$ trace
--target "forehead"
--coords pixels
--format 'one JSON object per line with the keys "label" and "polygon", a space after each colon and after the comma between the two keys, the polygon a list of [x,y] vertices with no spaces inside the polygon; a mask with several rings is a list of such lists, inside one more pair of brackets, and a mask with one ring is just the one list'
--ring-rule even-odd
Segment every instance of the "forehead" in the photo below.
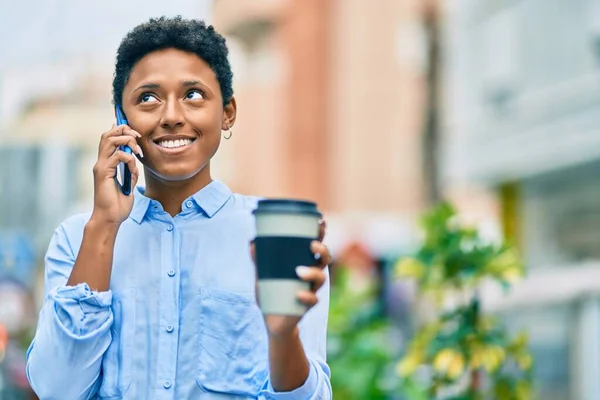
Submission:
{"label": "forehead", "polygon": [[182,51],[177,49],[164,49],[149,53],[142,58],[134,67],[131,72],[127,86],[134,88],[141,84],[150,82],[162,85],[167,85],[170,83],[178,83],[188,80],[198,80],[207,86],[214,90],[218,90],[219,86],[216,75],[209,65],[202,59],[194,53]]}

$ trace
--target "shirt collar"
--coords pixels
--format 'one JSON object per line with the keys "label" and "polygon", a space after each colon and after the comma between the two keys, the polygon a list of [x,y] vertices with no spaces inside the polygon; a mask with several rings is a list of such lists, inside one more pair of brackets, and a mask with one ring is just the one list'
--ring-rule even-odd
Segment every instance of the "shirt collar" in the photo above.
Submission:
{"label": "shirt collar", "polygon": [[[191,196],[196,205],[211,219],[226,203],[232,195],[232,191],[222,182],[218,180],[213,180],[212,182]],[[148,211],[151,201],[152,200],[144,195],[145,191],[144,187],[137,186],[134,191],[134,204],[130,216],[136,223],[140,224]]]}
{"label": "shirt collar", "polygon": [[222,182],[218,180],[213,180],[212,182],[191,196],[196,203],[205,213],[211,219],[226,203],[232,195],[232,191]]}
{"label": "shirt collar", "polygon": [[133,220],[139,224],[141,223],[148,210],[150,203],[150,199],[144,195],[145,189],[144,187],[136,186],[134,190],[134,204],[130,216]]}

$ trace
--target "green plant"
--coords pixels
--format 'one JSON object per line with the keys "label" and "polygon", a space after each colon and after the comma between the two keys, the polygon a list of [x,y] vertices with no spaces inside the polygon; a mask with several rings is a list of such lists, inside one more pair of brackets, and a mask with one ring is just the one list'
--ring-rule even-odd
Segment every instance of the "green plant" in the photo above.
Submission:
{"label": "green plant", "polygon": [[397,367],[404,393],[412,399],[422,399],[451,398],[457,400],[492,398],[506,400],[526,400],[532,397],[532,358],[527,348],[527,335],[522,333],[512,338],[494,316],[482,315],[477,294],[478,289],[483,282],[490,279],[497,282],[507,289],[524,275],[524,265],[516,248],[506,243],[498,245],[485,242],[475,229],[460,225],[456,211],[449,203],[442,203],[423,216],[422,223],[424,236],[422,245],[414,257],[401,258],[394,267],[397,278],[411,278],[416,281],[419,294],[434,299],[435,318],[421,327],[410,342],[403,357]]}
{"label": "green plant", "polygon": [[378,305],[375,286],[371,285],[364,289],[357,290],[356,285],[352,285],[352,269],[337,266],[331,289],[330,308],[328,330],[328,363],[332,372],[332,387],[336,398],[348,400],[359,400],[368,399],[373,400],[386,399],[390,389],[385,384],[386,368],[393,365],[393,355],[390,350],[388,335],[389,324],[386,318],[382,317]]}

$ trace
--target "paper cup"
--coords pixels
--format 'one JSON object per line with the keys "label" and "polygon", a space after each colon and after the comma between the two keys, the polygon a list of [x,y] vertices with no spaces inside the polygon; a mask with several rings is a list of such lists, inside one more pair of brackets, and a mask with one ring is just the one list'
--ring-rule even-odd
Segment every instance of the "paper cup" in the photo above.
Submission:
{"label": "paper cup", "polygon": [[254,212],[256,228],[255,249],[260,307],[265,314],[291,315],[296,316],[303,315],[306,311],[306,307],[298,301],[296,296],[299,291],[309,289],[309,283],[302,281],[297,275],[295,270],[297,266],[313,266],[316,262],[310,247],[311,242],[319,238],[319,221],[322,216],[314,202],[289,199],[269,199],[259,201],[257,208]]}

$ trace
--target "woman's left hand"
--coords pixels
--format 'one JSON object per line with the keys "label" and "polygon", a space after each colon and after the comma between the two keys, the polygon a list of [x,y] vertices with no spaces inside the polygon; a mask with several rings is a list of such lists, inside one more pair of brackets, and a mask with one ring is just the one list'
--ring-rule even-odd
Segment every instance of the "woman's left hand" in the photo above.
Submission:
{"label": "woman's left hand", "polygon": [[[311,243],[311,250],[315,255],[316,264],[312,266],[301,266],[297,268],[297,275],[304,281],[310,283],[310,289],[298,292],[297,297],[300,302],[307,306],[307,311],[318,303],[317,291],[322,287],[327,278],[324,268],[331,263],[332,259],[331,255],[328,249],[322,242],[324,238],[326,230],[326,222],[322,219],[320,222],[319,239]],[[295,333],[298,322],[299,322],[303,316],[266,315],[265,319],[268,332],[271,337],[282,337]],[[252,254],[254,254],[254,249],[252,243]]]}

